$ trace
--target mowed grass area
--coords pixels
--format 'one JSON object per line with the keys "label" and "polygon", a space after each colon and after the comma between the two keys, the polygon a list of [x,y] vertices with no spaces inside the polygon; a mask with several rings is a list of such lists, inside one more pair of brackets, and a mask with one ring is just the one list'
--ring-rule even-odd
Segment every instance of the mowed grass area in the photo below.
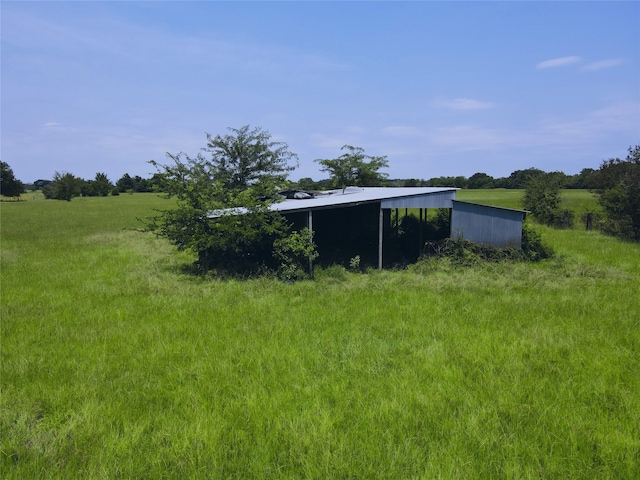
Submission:
{"label": "mowed grass area", "polygon": [[446,263],[416,266],[404,271],[352,273],[336,267],[317,272],[317,280],[288,284],[269,279],[223,281],[197,278],[182,273],[193,259],[141,229],[140,219],[167,202],[150,193],[59,202],[39,200],[0,204],[2,258],[0,444],[2,478],[556,478],[640,478],[640,245],[622,242],[593,231],[538,229],[558,252],[558,258],[533,265],[507,264],[458,269]]}
{"label": "mowed grass area", "polygon": [[[466,189],[457,191],[457,199],[466,201],[517,209],[523,209],[522,200],[525,190],[493,189],[470,190]],[[581,224],[581,216],[588,212],[597,213],[601,212],[601,208],[597,202],[597,196],[593,193],[587,190],[571,189],[561,190],[561,209],[569,209],[575,212],[576,225]]]}

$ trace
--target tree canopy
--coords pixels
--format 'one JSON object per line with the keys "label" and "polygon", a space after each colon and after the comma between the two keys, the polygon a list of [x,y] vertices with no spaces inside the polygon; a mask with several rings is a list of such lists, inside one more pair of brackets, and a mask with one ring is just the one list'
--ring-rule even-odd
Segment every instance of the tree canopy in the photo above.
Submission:
{"label": "tree canopy", "polygon": [[[182,152],[177,154],[166,153],[171,163],[161,164],[153,161],[161,176],[162,190],[177,200],[177,207],[168,209],[152,219],[149,226],[159,234],[167,238],[181,250],[191,250],[198,255],[197,265],[202,272],[217,269],[232,272],[249,272],[276,266],[278,260],[274,255],[274,240],[288,236],[288,227],[283,216],[270,210],[269,206],[278,199],[277,193],[286,186],[288,172],[295,168],[297,157],[285,143],[272,141],[269,133],[261,129],[245,126],[239,129],[229,128],[230,134],[213,136],[207,133],[207,144],[194,158]],[[238,208],[244,213],[238,216]]]}
{"label": "tree canopy", "polygon": [[17,197],[25,191],[24,185],[20,180],[16,179],[10,166],[5,162],[0,162],[0,193],[5,196],[10,197]]}
{"label": "tree canopy", "polygon": [[343,188],[347,186],[382,186],[388,174],[379,172],[380,168],[388,168],[387,156],[371,156],[364,153],[364,149],[348,145],[345,145],[340,149],[347,152],[334,159],[320,159],[314,160],[322,166],[319,170],[329,173],[333,188]]}
{"label": "tree canopy", "polygon": [[66,172],[60,173],[56,171],[53,177],[53,182],[43,187],[44,198],[70,201],[74,198],[81,195],[84,182],[81,178],[76,177],[72,174]]}
{"label": "tree canopy", "polygon": [[629,147],[626,159],[613,158],[603,161],[599,170],[594,173],[592,181],[599,196],[599,202],[605,211],[606,221],[603,228],[606,232],[631,239],[640,240],[640,145]]}
{"label": "tree canopy", "polygon": [[561,200],[560,195],[561,186],[557,179],[550,174],[537,174],[531,176],[527,182],[522,202],[524,209],[530,211],[534,218],[538,221],[550,226],[558,223],[560,216],[560,204]]}

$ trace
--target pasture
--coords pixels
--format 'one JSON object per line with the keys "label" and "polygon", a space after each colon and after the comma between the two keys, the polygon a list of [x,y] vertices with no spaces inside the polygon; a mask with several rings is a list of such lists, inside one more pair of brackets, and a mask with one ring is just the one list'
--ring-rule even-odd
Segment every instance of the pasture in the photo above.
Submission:
{"label": "pasture", "polygon": [[[317,271],[316,280],[289,284],[266,278],[242,281],[192,277],[187,272],[192,258],[143,230],[139,220],[167,203],[153,193],[60,202],[27,196],[27,202],[1,203],[1,264],[0,465],[2,478],[378,478],[383,479],[640,478],[640,246],[590,231],[536,228],[559,256],[536,264],[510,263],[458,268],[444,261],[418,264],[407,270],[357,273],[334,267]],[[518,191],[459,191],[460,199],[519,208]],[[564,193],[579,212],[596,207],[586,191]]]}

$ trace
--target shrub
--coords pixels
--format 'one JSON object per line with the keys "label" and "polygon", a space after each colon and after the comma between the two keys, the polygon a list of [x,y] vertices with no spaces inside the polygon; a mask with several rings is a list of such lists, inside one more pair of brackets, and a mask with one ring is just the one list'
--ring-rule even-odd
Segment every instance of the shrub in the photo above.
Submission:
{"label": "shrub", "polygon": [[522,233],[522,251],[526,259],[530,261],[538,261],[547,258],[554,257],[555,253],[551,247],[542,241],[542,239],[539,233],[526,223],[524,223]]}
{"label": "shrub", "polygon": [[315,260],[318,256],[316,246],[313,242],[312,233],[308,228],[304,228],[299,232],[295,231],[283,238],[279,238],[274,241],[274,256],[280,261],[280,265],[278,269],[278,277],[285,281],[293,281],[310,277],[313,272],[304,270],[308,266],[310,261]]}
{"label": "shrub", "polygon": [[522,202],[524,209],[530,211],[533,217],[539,222],[550,226],[557,225],[561,216],[560,207],[560,185],[556,178],[549,174],[541,174],[533,177],[527,182]]}

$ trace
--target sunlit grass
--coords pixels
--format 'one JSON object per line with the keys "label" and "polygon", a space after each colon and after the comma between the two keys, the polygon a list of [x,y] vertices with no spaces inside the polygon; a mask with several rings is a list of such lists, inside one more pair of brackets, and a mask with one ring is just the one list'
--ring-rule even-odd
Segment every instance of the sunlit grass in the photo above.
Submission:
{"label": "sunlit grass", "polygon": [[[457,191],[456,199],[485,204],[517,209],[522,209],[522,199],[524,194],[524,190],[495,189],[485,189],[473,190],[465,189]],[[582,214],[589,212],[596,212],[600,211],[597,201],[597,196],[593,193],[587,190],[571,189],[561,190],[561,208],[573,210],[578,220]]]}
{"label": "sunlit grass", "polygon": [[462,269],[444,262],[416,265],[405,271],[354,273],[337,266],[317,271],[316,280],[289,284],[266,278],[243,281],[196,278],[183,273],[193,259],[142,229],[138,219],[167,202],[153,195],[123,195],[111,198],[2,204],[2,328],[0,422],[1,475],[5,478],[541,478],[638,478],[640,443],[639,297],[640,247],[592,232],[538,228],[559,257],[539,264],[501,264]]}

